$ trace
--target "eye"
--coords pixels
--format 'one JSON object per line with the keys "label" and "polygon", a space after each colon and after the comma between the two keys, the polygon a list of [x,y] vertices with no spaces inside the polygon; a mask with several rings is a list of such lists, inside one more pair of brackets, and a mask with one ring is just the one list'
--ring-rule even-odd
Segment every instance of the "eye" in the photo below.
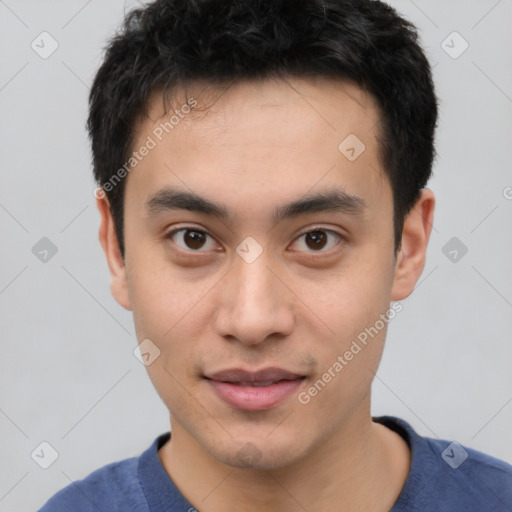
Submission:
{"label": "eye", "polygon": [[297,238],[294,243],[299,246],[299,250],[303,250],[306,252],[326,252],[337,245],[342,240],[342,236],[330,230],[317,228],[315,229],[304,233]]}
{"label": "eye", "polygon": [[172,240],[179,248],[186,251],[201,252],[205,252],[216,248],[216,244],[213,238],[205,232],[194,228],[182,228],[170,232],[165,238]]}

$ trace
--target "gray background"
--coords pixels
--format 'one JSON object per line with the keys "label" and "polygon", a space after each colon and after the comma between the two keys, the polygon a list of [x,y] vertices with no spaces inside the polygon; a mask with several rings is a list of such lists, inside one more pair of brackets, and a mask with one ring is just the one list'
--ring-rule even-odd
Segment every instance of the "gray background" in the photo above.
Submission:
{"label": "gray background", "polygon": [[[0,277],[1,352],[0,363],[0,511],[33,511],[57,490],[111,461],[140,454],[157,435],[169,429],[167,411],[153,389],[144,368],[132,354],[136,341],[130,313],[118,306],[110,295],[108,270],[97,237],[99,216],[95,208],[89,148],[84,127],[89,84],[100,61],[102,48],[121,20],[125,9],[137,4],[120,0],[0,0],[0,224],[1,228]],[[512,0],[488,1],[403,0],[391,3],[419,27],[422,42],[431,60],[441,103],[437,161],[429,187],[437,194],[435,221],[424,272],[413,295],[402,302],[403,310],[390,324],[385,354],[374,384],[373,415],[392,414],[405,418],[422,434],[456,441],[512,462],[512,273],[511,269],[512,237],[512,118]],[[453,236],[468,248],[468,253],[452,262],[442,251]],[[58,252],[41,261],[31,250],[45,236],[56,246]],[[51,40],[40,41],[45,30],[58,42],[59,48],[45,60],[31,48],[32,40],[43,51],[51,49]],[[31,453],[40,464],[51,461],[48,448],[37,448],[45,440],[58,452],[58,459],[45,471],[32,458]],[[463,43],[456,30],[470,46],[457,59]]]}

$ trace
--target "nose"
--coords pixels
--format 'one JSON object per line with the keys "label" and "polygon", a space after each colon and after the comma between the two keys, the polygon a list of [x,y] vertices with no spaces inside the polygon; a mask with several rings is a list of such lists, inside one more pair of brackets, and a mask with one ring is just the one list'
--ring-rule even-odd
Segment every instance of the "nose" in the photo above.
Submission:
{"label": "nose", "polygon": [[241,258],[235,258],[234,267],[225,278],[222,288],[220,300],[215,317],[215,327],[218,333],[226,338],[235,339],[246,345],[257,345],[269,337],[281,337],[290,335],[294,327],[293,295],[276,276],[276,270],[269,268],[265,252],[255,261],[248,263]]}

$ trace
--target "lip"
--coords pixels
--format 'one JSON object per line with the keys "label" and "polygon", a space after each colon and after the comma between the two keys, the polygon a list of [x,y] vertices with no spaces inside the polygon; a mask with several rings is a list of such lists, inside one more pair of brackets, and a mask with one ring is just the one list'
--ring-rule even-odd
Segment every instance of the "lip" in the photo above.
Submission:
{"label": "lip", "polygon": [[205,377],[214,381],[227,382],[245,382],[258,383],[270,381],[287,380],[293,380],[305,376],[290,371],[275,367],[269,367],[264,369],[252,372],[239,368],[233,368],[224,370],[211,374],[206,374]]}
{"label": "lip", "polygon": [[268,409],[277,405],[294,393],[303,383],[305,376],[278,368],[268,368],[254,372],[250,372],[242,369],[230,369],[203,376],[216,394],[225,402],[236,409],[250,411],[258,411]]}

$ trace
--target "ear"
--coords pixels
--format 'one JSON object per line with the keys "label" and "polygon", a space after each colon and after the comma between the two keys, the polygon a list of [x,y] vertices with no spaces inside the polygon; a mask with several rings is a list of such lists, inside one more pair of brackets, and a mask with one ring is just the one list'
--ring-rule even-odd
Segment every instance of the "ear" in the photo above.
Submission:
{"label": "ear", "polygon": [[402,234],[402,241],[401,248],[398,252],[396,260],[394,277],[391,295],[391,300],[394,301],[404,299],[410,295],[423,271],[426,259],[426,253],[433,223],[435,201],[435,197],[433,193],[430,189],[422,189],[421,194],[414,206],[404,220],[404,226]]}
{"label": "ear", "polygon": [[101,218],[99,232],[99,239],[106,257],[111,277],[111,293],[119,304],[126,309],[131,310],[126,275],[126,268],[121,253],[108,200],[104,193],[102,197],[96,199],[97,205]]}

